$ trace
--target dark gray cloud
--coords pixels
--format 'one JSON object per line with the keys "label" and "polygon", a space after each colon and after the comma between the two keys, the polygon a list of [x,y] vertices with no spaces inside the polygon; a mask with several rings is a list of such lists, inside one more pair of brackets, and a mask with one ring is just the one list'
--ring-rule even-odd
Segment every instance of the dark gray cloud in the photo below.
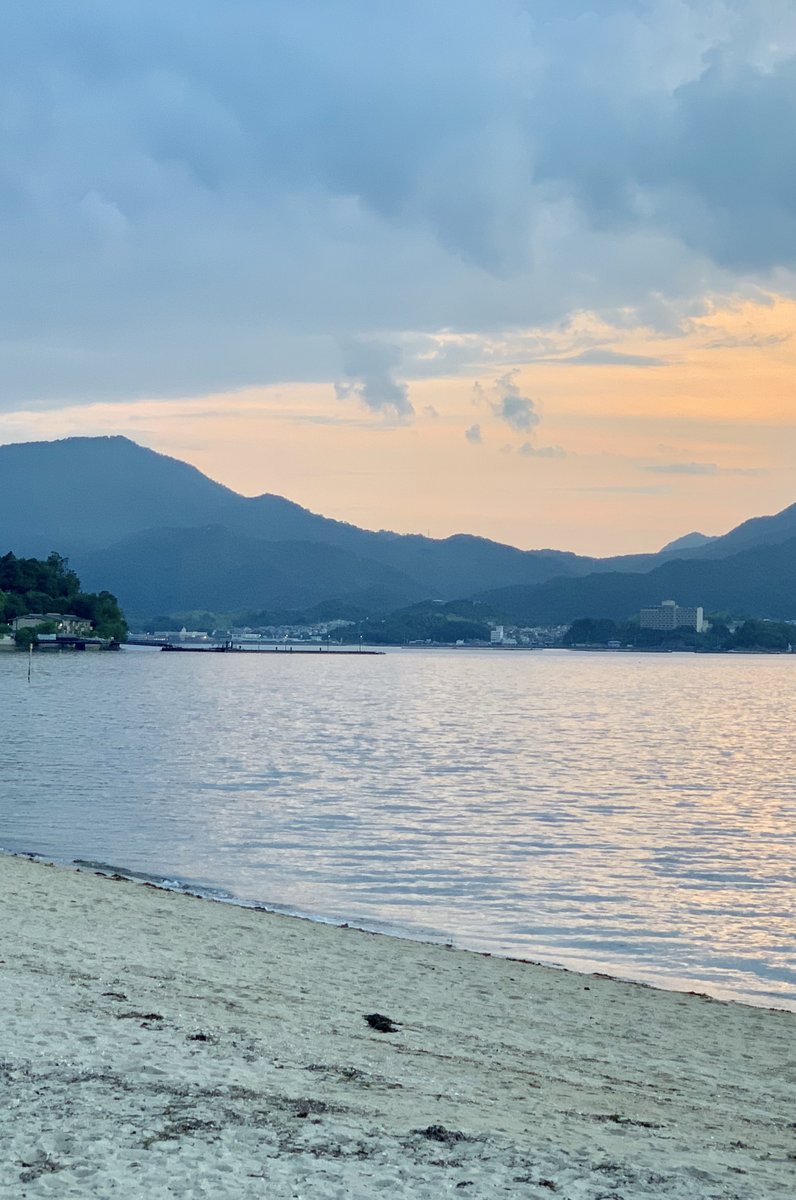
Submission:
{"label": "dark gray cloud", "polygon": [[396,374],[402,363],[402,352],[398,346],[374,340],[351,339],[343,346],[343,369],[347,379],[334,385],[338,399],[348,399],[353,396],[373,412],[387,413],[401,419],[408,419],[414,416],[414,409],[409,399],[407,386]]}
{"label": "dark gray cloud", "polygon": [[[657,229],[731,270],[763,271],[796,263],[796,210],[793,199],[796,182],[796,63],[794,48],[795,8],[772,0],[755,7],[729,3],[716,5],[712,12],[724,31],[712,26],[704,5],[689,6],[695,18],[690,46],[682,44],[681,79],[650,79],[645,87],[630,64],[619,58],[619,73],[607,72],[601,79],[589,69],[614,40],[614,49],[628,49],[627,36],[633,27],[644,43],[661,23],[667,9],[684,17],[686,5],[651,3],[621,6],[625,10],[606,20],[595,12],[580,21],[580,33],[592,38],[592,54],[577,63],[588,71],[576,82],[580,103],[574,104],[562,90],[571,88],[571,78],[550,79],[560,102],[545,109],[545,130],[538,139],[537,175],[561,186],[595,225],[607,230]],[[699,54],[698,62],[687,65],[688,49]],[[643,67],[646,47],[642,47],[635,66]]]}
{"label": "dark gray cloud", "polygon": [[539,423],[540,419],[532,399],[521,394],[514,377],[515,372],[509,372],[498,379],[494,388],[496,398],[492,406],[494,413],[512,429],[520,433],[530,433]]}
{"label": "dark gray cloud", "polygon": [[[741,290],[776,273],[777,286],[791,289],[796,249],[796,10],[789,1],[604,0],[594,3],[506,0],[411,0],[375,6],[371,0],[226,0],[113,0],[41,0],[7,7],[0,44],[0,406],[205,391],[278,381],[339,379],[339,345],[353,339],[393,344],[402,335],[448,330],[489,334],[561,321],[568,313],[593,310],[620,322],[632,313],[660,329],[698,309],[705,289]],[[365,405],[406,415],[408,400],[390,364],[385,378],[354,373],[350,380]]]}

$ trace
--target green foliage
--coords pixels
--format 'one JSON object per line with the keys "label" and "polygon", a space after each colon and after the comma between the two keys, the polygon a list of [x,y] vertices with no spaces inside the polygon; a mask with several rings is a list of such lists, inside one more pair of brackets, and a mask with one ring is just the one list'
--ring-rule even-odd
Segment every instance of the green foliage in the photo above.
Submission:
{"label": "green foliage", "polygon": [[10,552],[0,558],[0,591],[25,595],[32,592],[38,592],[50,598],[60,598],[69,599],[79,592],[80,587],[77,575],[69,569],[67,561],[55,552],[51,553],[46,560],[18,558]]}
{"label": "green foliage", "polygon": [[734,636],[734,648],[741,649],[752,649],[776,651],[787,651],[792,644],[796,642],[796,627],[788,624],[755,620],[748,620],[736,632]]}
{"label": "green foliage", "polygon": [[596,619],[586,617],[574,621],[565,634],[562,640],[563,645],[571,647],[577,645],[607,645],[609,641],[617,640],[619,636],[619,628],[615,622],[609,619],[600,618]]}
{"label": "green foliage", "polygon": [[732,633],[725,622],[718,620],[712,623],[710,629],[700,633],[686,627],[670,631],[643,629],[633,622],[616,622],[606,619],[581,618],[573,622],[562,639],[563,646],[606,646],[612,642],[618,642],[621,646],[641,649],[692,650],[705,652],[756,651],[787,652],[796,642],[796,626],[771,621],[747,620]]}
{"label": "green foliage", "polygon": [[24,628],[14,632],[14,641],[19,649],[28,650],[31,644],[35,644],[37,637],[37,631],[32,628]]}
{"label": "green foliage", "polygon": [[66,612],[81,589],[76,573],[69,569],[67,561],[55,552],[51,553],[46,560],[19,558],[10,552],[0,558],[0,620],[9,621],[29,611],[43,611]]}
{"label": "green foliage", "polygon": [[[73,613],[80,618],[91,621],[96,636],[123,641],[127,635],[127,627],[124,616],[115,597],[105,590],[97,594],[81,592],[78,575],[68,567],[68,561],[56,552],[52,552],[46,560],[19,558],[10,552],[0,557],[0,624],[10,623],[17,617],[33,612]],[[36,630],[20,630],[15,636],[18,645],[28,646],[36,637]],[[38,632],[52,632],[56,628],[53,623],[39,628]]]}
{"label": "green foliage", "polygon": [[458,641],[489,641],[490,633],[489,625],[453,611],[449,605],[418,605],[399,610],[382,619],[371,618],[341,632],[347,640],[355,642],[361,638],[364,643],[380,645],[398,645],[414,642],[429,642],[435,644],[454,644]]}
{"label": "green foliage", "polygon": [[115,597],[109,591],[102,591],[98,594],[90,593],[81,593],[74,598],[72,611],[80,618],[91,621],[96,636],[122,641],[127,637],[126,621]]}

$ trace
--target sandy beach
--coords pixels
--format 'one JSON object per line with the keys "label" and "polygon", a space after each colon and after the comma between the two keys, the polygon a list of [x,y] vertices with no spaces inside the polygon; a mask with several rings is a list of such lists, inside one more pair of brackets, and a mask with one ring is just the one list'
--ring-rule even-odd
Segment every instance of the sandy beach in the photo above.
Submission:
{"label": "sandy beach", "polygon": [[[12,1197],[243,1197],[294,1198],[496,1196],[613,1200],[662,1197],[758,1200],[796,1195],[796,1014],[758,1009],[263,913],[9,856],[0,856],[0,1195]],[[375,1014],[390,1018],[395,1030],[382,1032],[364,1019]]]}

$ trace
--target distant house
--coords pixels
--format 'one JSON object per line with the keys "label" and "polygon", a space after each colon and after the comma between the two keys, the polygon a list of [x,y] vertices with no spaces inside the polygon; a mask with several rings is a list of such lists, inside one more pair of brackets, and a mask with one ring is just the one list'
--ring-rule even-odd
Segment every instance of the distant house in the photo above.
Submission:
{"label": "distant house", "polygon": [[36,629],[45,625],[53,625],[57,635],[68,637],[90,637],[93,631],[91,622],[72,614],[50,613],[28,614],[15,618],[12,623],[12,628],[14,632],[24,629]]}
{"label": "distant house", "polygon": [[43,614],[28,614],[15,618],[12,622],[12,630],[15,632],[25,629],[34,629],[46,623],[48,618]]}

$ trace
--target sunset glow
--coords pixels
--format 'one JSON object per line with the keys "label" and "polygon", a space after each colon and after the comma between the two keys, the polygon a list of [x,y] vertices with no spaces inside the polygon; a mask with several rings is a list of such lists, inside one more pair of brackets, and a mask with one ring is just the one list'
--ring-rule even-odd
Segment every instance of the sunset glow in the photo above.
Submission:
{"label": "sunset glow", "polygon": [[650,550],[693,529],[713,534],[796,500],[794,215],[792,205],[796,9],[780,4],[621,3],[493,4],[418,3],[373,7],[347,0],[330,12],[302,3],[162,8],[146,1],[136,15],[138,38],[111,8],[96,11],[76,43],[62,6],[44,3],[9,31],[7,161],[14,184],[2,226],[6,322],[1,347],[0,441],[118,433],[184,460],[243,494],[278,493],[318,511],[362,526],[445,535],[464,530],[529,548],[549,546],[596,554]]}
{"label": "sunset glow", "polygon": [[[588,362],[589,356],[604,353],[606,331],[585,320],[536,360],[505,360],[497,374],[493,362],[482,361],[476,374],[408,380],[407,391],[417,417],[410,423],[363,413],[355,399],[340,400],[330,385],[297,383],[175,399],[144,399],[14,411],[0,415],[0,437],[6,441],[124,432],[138,442],[187,461],[242,494],[280,493],[313,509],[359,525],[442,536],[465,530],[530,548],[547,545],[599,554],[650,550],[693,528],[716,534],[751,515],[783,508],[796,494],[796,427],[792,386],[796,371],[796,303],[781,296],[712,308],[666,339],[639,328],[611,341],[610,354],[640,362]],[[495,411],[495,383],[509,372],[519,392],[531,398],[539,420],[529,433],[512,429]],[[480,441],[465,438],[474,424],[480,429]],[[535,335],[513,340],[531,344]]]}

